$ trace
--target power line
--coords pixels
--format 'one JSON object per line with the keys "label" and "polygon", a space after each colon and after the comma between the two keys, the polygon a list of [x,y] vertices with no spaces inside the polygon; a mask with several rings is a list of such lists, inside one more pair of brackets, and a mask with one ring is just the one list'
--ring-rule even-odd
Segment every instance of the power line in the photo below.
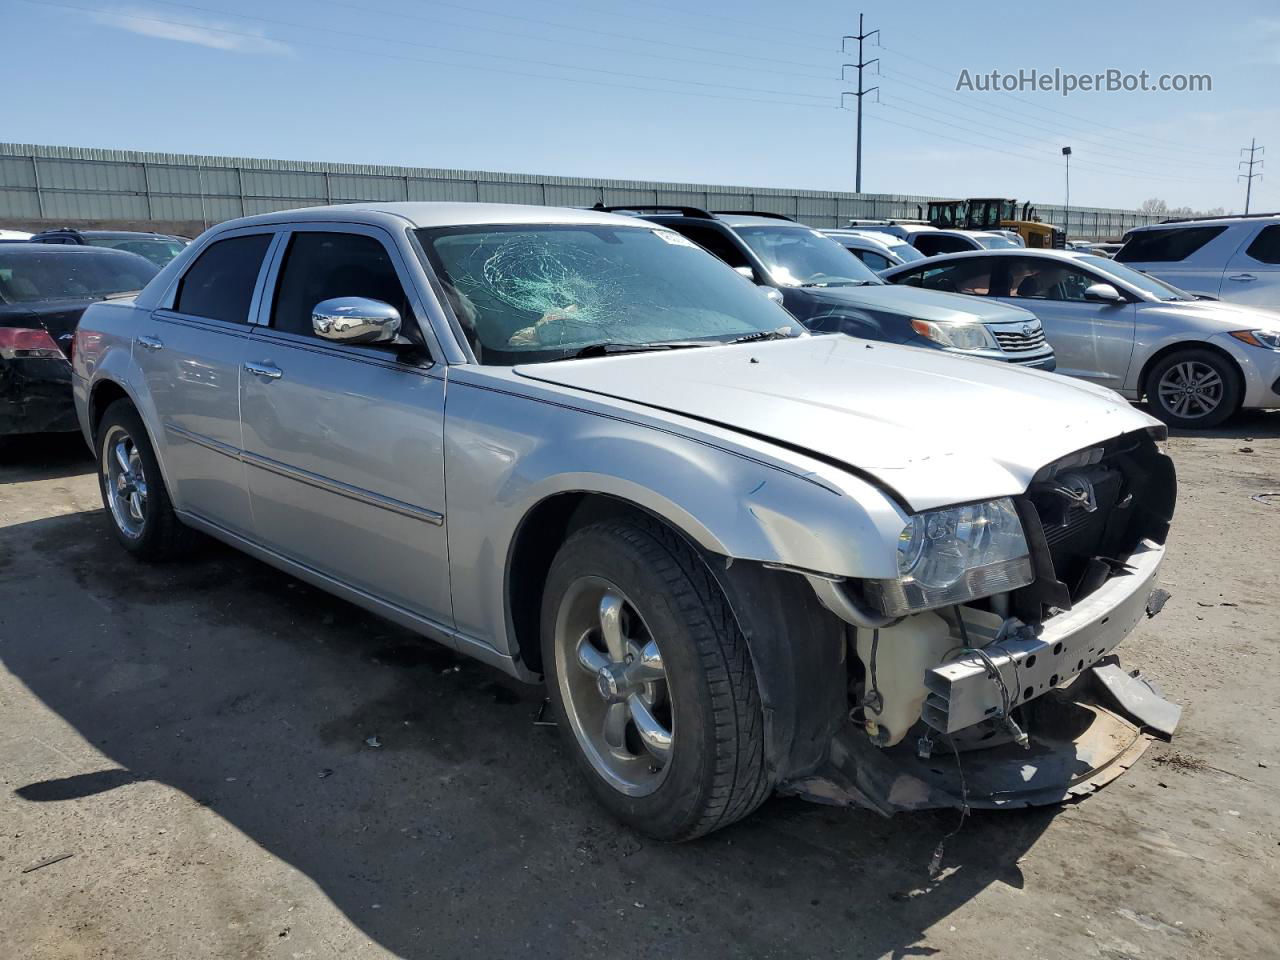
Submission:
{"label": "power line", "polygon": [[[1127,139],[1134,140],[1149,149],[1152,141],[1165,144],[1180,151],[1197,153],[1208,156],[1219,156],[1217,152],[1190,146],[1186,144],[1150,135],[1138,135],[1127,129],[1101,123],[1093,118],[1058,109],[1003,91],[995,91],[1001,96],[1027,105],[1037,110],[1041,110],[1072,118],[1092,129],[1102,128],[1110,130]],[[883,49],[952,78],[956,77],[954,71],[941,68],[935,64],[882,44]]]}
{"label": "power line", "polygon": [[[941,134],[931,130],[889,119],[873,113],[870,118],[878,123],[883,123],[920,133],[932,138],[968,146],[998,154],[1006,159],[1013,157],[1039,163],[1053,164],[1056,168],[1056,161],[1047,157],[1018,152],[1003,146],[993,146],[989,143],[984,143]],[[1109,173],[1109,175],[1148,181],[1153,178],[1141,174]]]}
{"label": "power line", "polygon": [[1262,166],[1266,160],[1255,159],[1257,153],[1265,151],[1265,147],[1257,147],[1256,138],[1252,138],[1250,147],[1241,149],[1240,153],[1249,152],[1249,160],[1240,160],[1238,166],[1247,166],[1247,174],[1238,174],[1237,180],[1244,179],[1246,183],[1246,196],[1244,212],[1247,216],[1250,209],[1252,182],[1255,178],[1262,178],[1263,174],[1254,172],[1255,165]]}
{"label": "power line", "polygon": [[[883,77],[896,83],[904,83],[909,87],[926,95],[957,102],[965,109],[994,116],[999,119],[1034,126],[1058,137],[1068,135],[1077,140],[1097,140],[1104,146],[1100,147],[1089,144],[1094,153],[1122,162],[1128,162],[1130,158],[1137,158],[1145,162],[1153,156],[1160,156],[1164,151],[1148,152],[1122,146],[1114,146],[1112,140],[1079,133],[1060,123],[1046,123],[1003,107],[977,104],[970,98],[961,97],[953,93],[935,93],[931,88],[942,90],[948,89],[924,80],[917,84],[899,75],[899,70],[895,68],[891,71],[882,73]],[[1183,166],[1192,166],[1207,170],[1220,170],[1222,165],[1178,157],[1176,162]],[[900,97],[893,98],[928,109],[934,108]]]}
{"label": "power line", "polygon": [[[379,57],[458,69],[471,70],[603,87],[709,98],[713,99],[826,109],[836,109],[834,105],[785,100],[735,96],[669,88],[644,86],[515,70],[499,66],[480,65],[408,56],[379,51]],[[186,27],[197,27],[204,31],[259,40],[265,39],[261,34],[239,31],[182,21],[140,15],[131,13],[117,15],[130,19]],[[351,48],[283,35],[283,39],[292,44],[334,51],[350,55]],[[32,5],[58,8],[99,15],[105,11],[48,0],[22,0]],[[620,74],[671,83],[699,83],[647,75]],[[589,69],[560,64],[549,64],[558,69]],[[366,39],[388,42],[388,38],[364,35]],[[492,56],[474,51],[460,51],[469,55]],[[346,31],[328,30],[342,33],[346,36],[359,36]],[[812,96],[805,94],[787,93],[788,96]],[[726,85],[719,85],[732,89],[745,89]],[[305,29],[323,29],[307,25]]]}

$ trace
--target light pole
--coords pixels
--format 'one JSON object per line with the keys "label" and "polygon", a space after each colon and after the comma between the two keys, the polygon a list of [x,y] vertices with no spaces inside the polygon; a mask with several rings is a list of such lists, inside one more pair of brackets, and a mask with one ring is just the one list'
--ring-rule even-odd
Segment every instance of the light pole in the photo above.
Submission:
{"label": "light pole", "polygon": [[1066,188],[1064,218],[1064,241],[1069,234],[1070,198],[1069,161],[1073,149],[1069,146],[1063,146],[1062,151],[1066,165],[1065,176],[1065,184]]}

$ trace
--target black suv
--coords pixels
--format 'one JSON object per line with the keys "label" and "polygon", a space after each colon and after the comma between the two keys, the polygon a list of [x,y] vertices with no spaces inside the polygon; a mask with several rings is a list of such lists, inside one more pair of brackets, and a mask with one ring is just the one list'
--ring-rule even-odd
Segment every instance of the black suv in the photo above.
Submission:
{"label": "black suv", "polygon": [[903,296],[904,286],[888,284],[847,249],[825,235],[782,214],[732,211],[710,212],[696,207],[597,204],[595,209],[642,218],[679,233],[713,253],[755,284],[777,289],[784,305],[799,321],[814,331],[844,333],[857,337],[930,348],[1051,370],[1057,366],[1052,348],[1044,341],[1039,322],[1030,312],[977,298],[917,289]]}
{"label": "black suv", "polygon": [[97,230],[79,230],[72,228],[59,228],[38,233],[30,238],[30,242],[51,244],[84,245],[117,249],[143,256],[158,267],[163,267],[179,253],[191,241],[184,237],[145,232]]}

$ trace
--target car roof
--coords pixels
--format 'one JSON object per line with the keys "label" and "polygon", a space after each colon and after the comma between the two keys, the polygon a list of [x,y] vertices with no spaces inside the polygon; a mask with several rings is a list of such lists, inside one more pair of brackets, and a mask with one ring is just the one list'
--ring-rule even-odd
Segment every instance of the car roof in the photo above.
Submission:
{"label": "car roof", "polygon": [[55,228],[41,231],[33,236],[37,237],[67,235],[77,235],[85,237],[116,239],[143,238],[178,239],[186,239],[172,235],[146,231],[122,231],[69,228]]}
{"label": "car roof", "polygon": [[0,249],[6,257],[11,255],[24,256],[52,255],[59,256],[102,256],[139,258],[136,253],[104,247],[80,245],[63,245],[23,242],[17,243],[6,243]]}
{"label": "car roof", "polygon": [[397,202],[365,202],[296,208],[226,221],[217,225],[219,230],[294,222],[319,221],[348,221],[390,225],[397,221],[419,228],[480,225],[536,224],[565,224],[635,226],[637,218],[585,209],[536,205],[441,201]]}
{"label": "car roof", "polygon": [[927,267],[936,263],[975,257],[1032,257],[1065,261],[1076,260],[1091,255],[1086,251],[1074,251],[1051,248],[1019,248],[977,249],[937,255],[913,261],[885,272],[905,271],[922,267]]}
{"label": "car roof", "polygon": [[1280,222],[1280,213],[1265,213],[1267,214],[1235,215],[1229,215],[1218,217],[1188,218],[1138,226],[1130,229],[1127,233],[1146,232],[1157,230],[1179,229],[1210,226],[1227,226],[1244,223],[1271,222]]}
{"label": "car roof", "polygon": [[852,239],[865,242],[871,245],[889,248],[896,246],[908,246],[907,241],[895,235],[882,232],[867,232],[851,229],[830,229],[819,231],[832,239]]}

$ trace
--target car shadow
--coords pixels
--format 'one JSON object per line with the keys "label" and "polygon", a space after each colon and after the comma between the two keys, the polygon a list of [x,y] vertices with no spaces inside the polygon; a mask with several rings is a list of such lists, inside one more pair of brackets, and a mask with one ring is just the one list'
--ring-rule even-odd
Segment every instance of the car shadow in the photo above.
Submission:
{"label": "car shadow", "polygon": [[1170,428],[1170,436],[1193,438],[1215,438],[1236,439],[1244,441],[1272,439],[1280,439],[1280,410],[1253,410],[1240,411],[1220,426],[1208,429],[1194,430]]}
{"label": "car shadow", "polygon": [[927,868],[937,844],[958,823],[955,811],[883,819],[870,813],[775,798],[744,822],[694,843],[666,846],[639,837],[608,818],[589,798],[555,729],[537,724],[542,690],[516,682],[219,545],[210,544],[189,561],[163,567],[138,563],[118,549],[100,511],[43,519],[0,529],[0,577],[9,624],[41,624],[40,630],[8,631],[0,656],[5,667],[115,765],[18,785],[15,795],[28,803],[60,803],[150,779],[182,791],[310,878],[362,933],[399,957],[506,956],[521,952],[567,957],[612,954],[624,943],[626,956],[925,956],[938,951],[924,944],[925,932],[994,883],[1022,887],[1019,860],[1051,822],[1053,809],[975,815],[947,845],[941,876],[931,881]]}
{"label": "car shadow", "polygon": [[24,482],[64,478],[92,472],[94,468],[93,455],[79,432],[24,435],[5,438],[0,436],[0,463],[5,469],[4,482]]}

